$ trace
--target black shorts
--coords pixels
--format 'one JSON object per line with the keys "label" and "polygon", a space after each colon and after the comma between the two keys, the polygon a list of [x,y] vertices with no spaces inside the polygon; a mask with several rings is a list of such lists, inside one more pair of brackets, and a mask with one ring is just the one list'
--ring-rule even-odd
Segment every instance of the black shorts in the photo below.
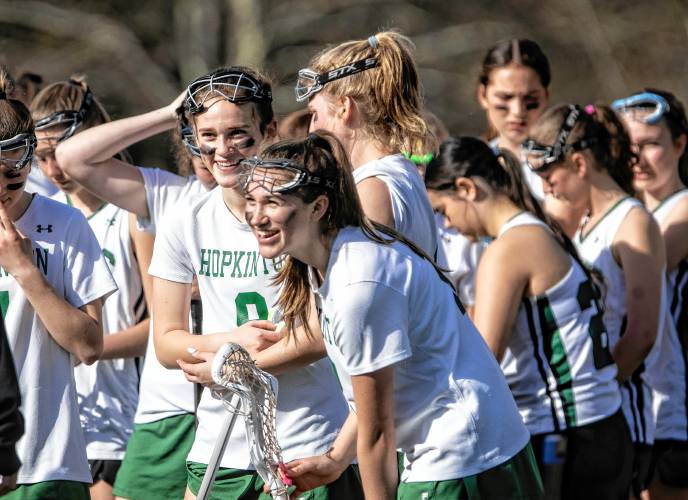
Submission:
{"label": "black shorts", "polygon": [[94,484],[101,480],[103,480],[111,486],[113,486],[117,472],[119,469],[122,462],[121,460],[88,460],[92,476],[92,480]]}
{"label": "black shorts", "polygon": [[654,473],[654,477],[664,485],[675,488],[688,488],[688,441],[668,440],[657,440],[654,445],[652,456],[652,469]]}
{"label": "black shorts", "polygon": [[[619,411],[613,415],[591,424],[569,429],[563,432],[555,453],[545,445],[546,434],[534,435],[531,440],[546,488],[551,494],[563,499],[609,500],[620,499],[627,500],[630,485],[633,459],[633,447],[623,413]],[[559,452],[560,469],[553,465]]]}

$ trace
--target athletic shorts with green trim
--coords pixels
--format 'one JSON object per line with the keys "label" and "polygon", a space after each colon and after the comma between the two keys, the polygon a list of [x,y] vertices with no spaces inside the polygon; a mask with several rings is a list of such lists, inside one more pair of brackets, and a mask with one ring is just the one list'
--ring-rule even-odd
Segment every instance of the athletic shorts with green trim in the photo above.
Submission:
{"label": "athletic shorts with green trim", "polygon": [[490,500],[494,499],[507,500],[539,500],[544,498],[543,486],[533,451],[529,443],[525,448],[513,457],[502,464],[477,474],[459,479],[433,482],[420,482],[400,483],[397,493],[397,500]]}
{"label": "athletic shorts with green trim", "polygon": [[[264,482],[256,472],[226,468],[220,468],[216,476],[208,500],[225,500],[230,498],[234,500],[271,500],[271,496],[263,492]],[[327,486],[323,486],[299,495],[298,500],[352,500],[364,498],[359,475],[356,466],[352,465],[347,468],[337,480]],[[188,487],[194,495],[197,495],[208,465],[194,462],[187,462],[188,480]]]}
{"label": "athletic shorts with green trim", "polygon": [[63,480],[55,480],[29,484],[20,484],[17,489],[3,496],[1,500],[62,500],[66,499],[75,500],[90,500],[89,488],[89,484],[80,482]]}
{"label": "athletic shorts with green trim", "polygon": [[183,498],[186,487],[186,459],[194,441],[195,431],[195,416],[190,413],[166,418],[152,423],[136,424],[130,437],[122,464],[117,474],[113,490],[113,495],[133,500],[167,500],[173,498]]}

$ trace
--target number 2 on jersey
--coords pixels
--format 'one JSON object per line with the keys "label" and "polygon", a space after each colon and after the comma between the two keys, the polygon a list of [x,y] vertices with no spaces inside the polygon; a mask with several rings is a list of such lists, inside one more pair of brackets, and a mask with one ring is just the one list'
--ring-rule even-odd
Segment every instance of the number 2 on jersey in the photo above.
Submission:
{"label": "number 2 on jersey", "polygon": [[581,311],[586,311],[589,307],[594,307],[597,312],[590,318],[588,330],[592,342],[593,352],[593,360],[596,369],[600,369],[613,363],[614,361],[609,348],[609,337],[603,321],[603,312],[598,302],[599,292],[591,281],[588,280],[580,284],[577,294],[577,299]]}
{"label": "number 2 on jersey", "polygon": [[241,326],[248,321],[253,320],[267,320],[269,313],[268,307],[265,298],[257,292],[242,292],[237,295],[235,300],[237,315],[237,326]]}

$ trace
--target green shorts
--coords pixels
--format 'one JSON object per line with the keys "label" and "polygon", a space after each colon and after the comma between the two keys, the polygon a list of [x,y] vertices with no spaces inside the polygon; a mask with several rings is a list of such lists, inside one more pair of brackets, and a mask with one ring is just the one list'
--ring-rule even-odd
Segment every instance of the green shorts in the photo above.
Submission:
{"label": "green shorts", "polygon": [[[263,493],[264,480],[254,471],[250,471],[224,468],[220,468],[216,476],[208,500],[225,500],[230,498],[234,500],[271,500],[271,495]],[[298,497],[298,500],[350,500],[363,498],[363,492],[360,480],[356,467],[352,465],[347,468],[337,480],[327,486],[323,486],[307,492]],[[187,462],[188,480],[188,488],[196,495],[200,488],[207,465],[194,462]]]}
{"label": "green shorts", "polygon": [[20,484],[17,489],[2,496],[2,500],[61,500],[65,499],[76,500],[90,500],[89,488],[89,484],[73,481],[59,480],[27,484]]}
{"label": "green shorts", "polygon": [[195,416],[191,414],[183,414],[144,424],[136,424],[127,445],[126,453],[116,477],[113,492],[114,496],[135,500],[167,500],[171,498],[183,498],[186,487],[186,459],[194,441],[195,429]]}
{"label": "green shorts", "polygon": [[483,500],[497,499],[504,500],[538,500],[544,498],[543,487],[535,458],[530,443],[524,449],[504,463],[475,475],[453,480],[429,482],[400,483],[397,494],[397,499],[402,500],[445,500]]}

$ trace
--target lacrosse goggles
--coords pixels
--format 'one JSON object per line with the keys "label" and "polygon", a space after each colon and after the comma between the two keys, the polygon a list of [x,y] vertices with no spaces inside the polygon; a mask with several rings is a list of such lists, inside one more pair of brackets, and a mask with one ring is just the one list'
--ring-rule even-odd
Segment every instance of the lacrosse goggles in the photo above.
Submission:
{"label": "lacrosse goggles", "polygon": [[195,157],[201,157],[201,151],[196,140],[192,127],[189,125],[182,108],[178,108],[177,113],[179,124],[179,129],[182,142],[191,155]]}
{"label": "lacrosse goggles", "polygon": [[665,98],[657,94],[650,92],[642,92],[631,96],[613,101],[610,107],[625,118],[635,121],[651,125],[655,124],[671,109]]}
{"label": "lacrosse goggles", "polygon": [[307,68],[299,70],[295,90],[296,99],[299,103],[305,100],[322,89],[324,85],[332,81],[359,73],[378,66],[378,62],[376,58],[365,58],[320,74],[311,69]]}
{"label": "lacrosse goggles", "polygon": [[188,86],[185,101],[185,108],[192,114],[198,114],[204,111],[204,104],[210,98],[219,96],[233,103],[272,101],[272,92],[251,76],[241,71],[228,70],[218,72],[196,80]]}
{"label": "lacrosse goggles", "polygon": [[[300,187],[311,185],[325,187],[323,188],[334,190],[336,186],[334,179],[313,175],[299,163],[293,160],[281,159],[260,159],[256,157],[241,160],[242,171],[239,175],[240,179],[240,187],[243,192],[247,193],[259,186],[264,188],[272,194],[283,194],[288,193]],[[249,184],[254,185],[249,189]]]}
{"label": "lacrosse goggles", "polygon": [[[59,143],[71,137],[83,123],[88,112],[93,103],[94,99],[93,95],[89,88],[85,87],[84,95],[79,110],[63,110],[54,112],[40,119],[35,122],[35,130],[40,131],[59,125],[66,125],[65,131],[60,136],[48,138],[49,141],[54,141]],[[74,85],[81,86],[78,82],[69,81]]]}
{"label": "lacrosse goggles", "polygon": [[589,148],[595,141],[595,137],[584,138],[572,144],[565,144],[579,117],[581,112],[580,107],[573,105],[568,106],[569,111],[557,135],[553,145],[543,145],[532,139],[525,140],[522,145],[523,151],[523,155],[526,165],[534,172],[538,173],[546,170],[552,165],[563,159],[565,155],[576,151],[580,151]]}
{"label": "lacrosse goggles", "polygon": [[34,133],[21,133],[9,139],[0,141],[0,163],[15,172],[18,172],[30,163],[37,143]]}

